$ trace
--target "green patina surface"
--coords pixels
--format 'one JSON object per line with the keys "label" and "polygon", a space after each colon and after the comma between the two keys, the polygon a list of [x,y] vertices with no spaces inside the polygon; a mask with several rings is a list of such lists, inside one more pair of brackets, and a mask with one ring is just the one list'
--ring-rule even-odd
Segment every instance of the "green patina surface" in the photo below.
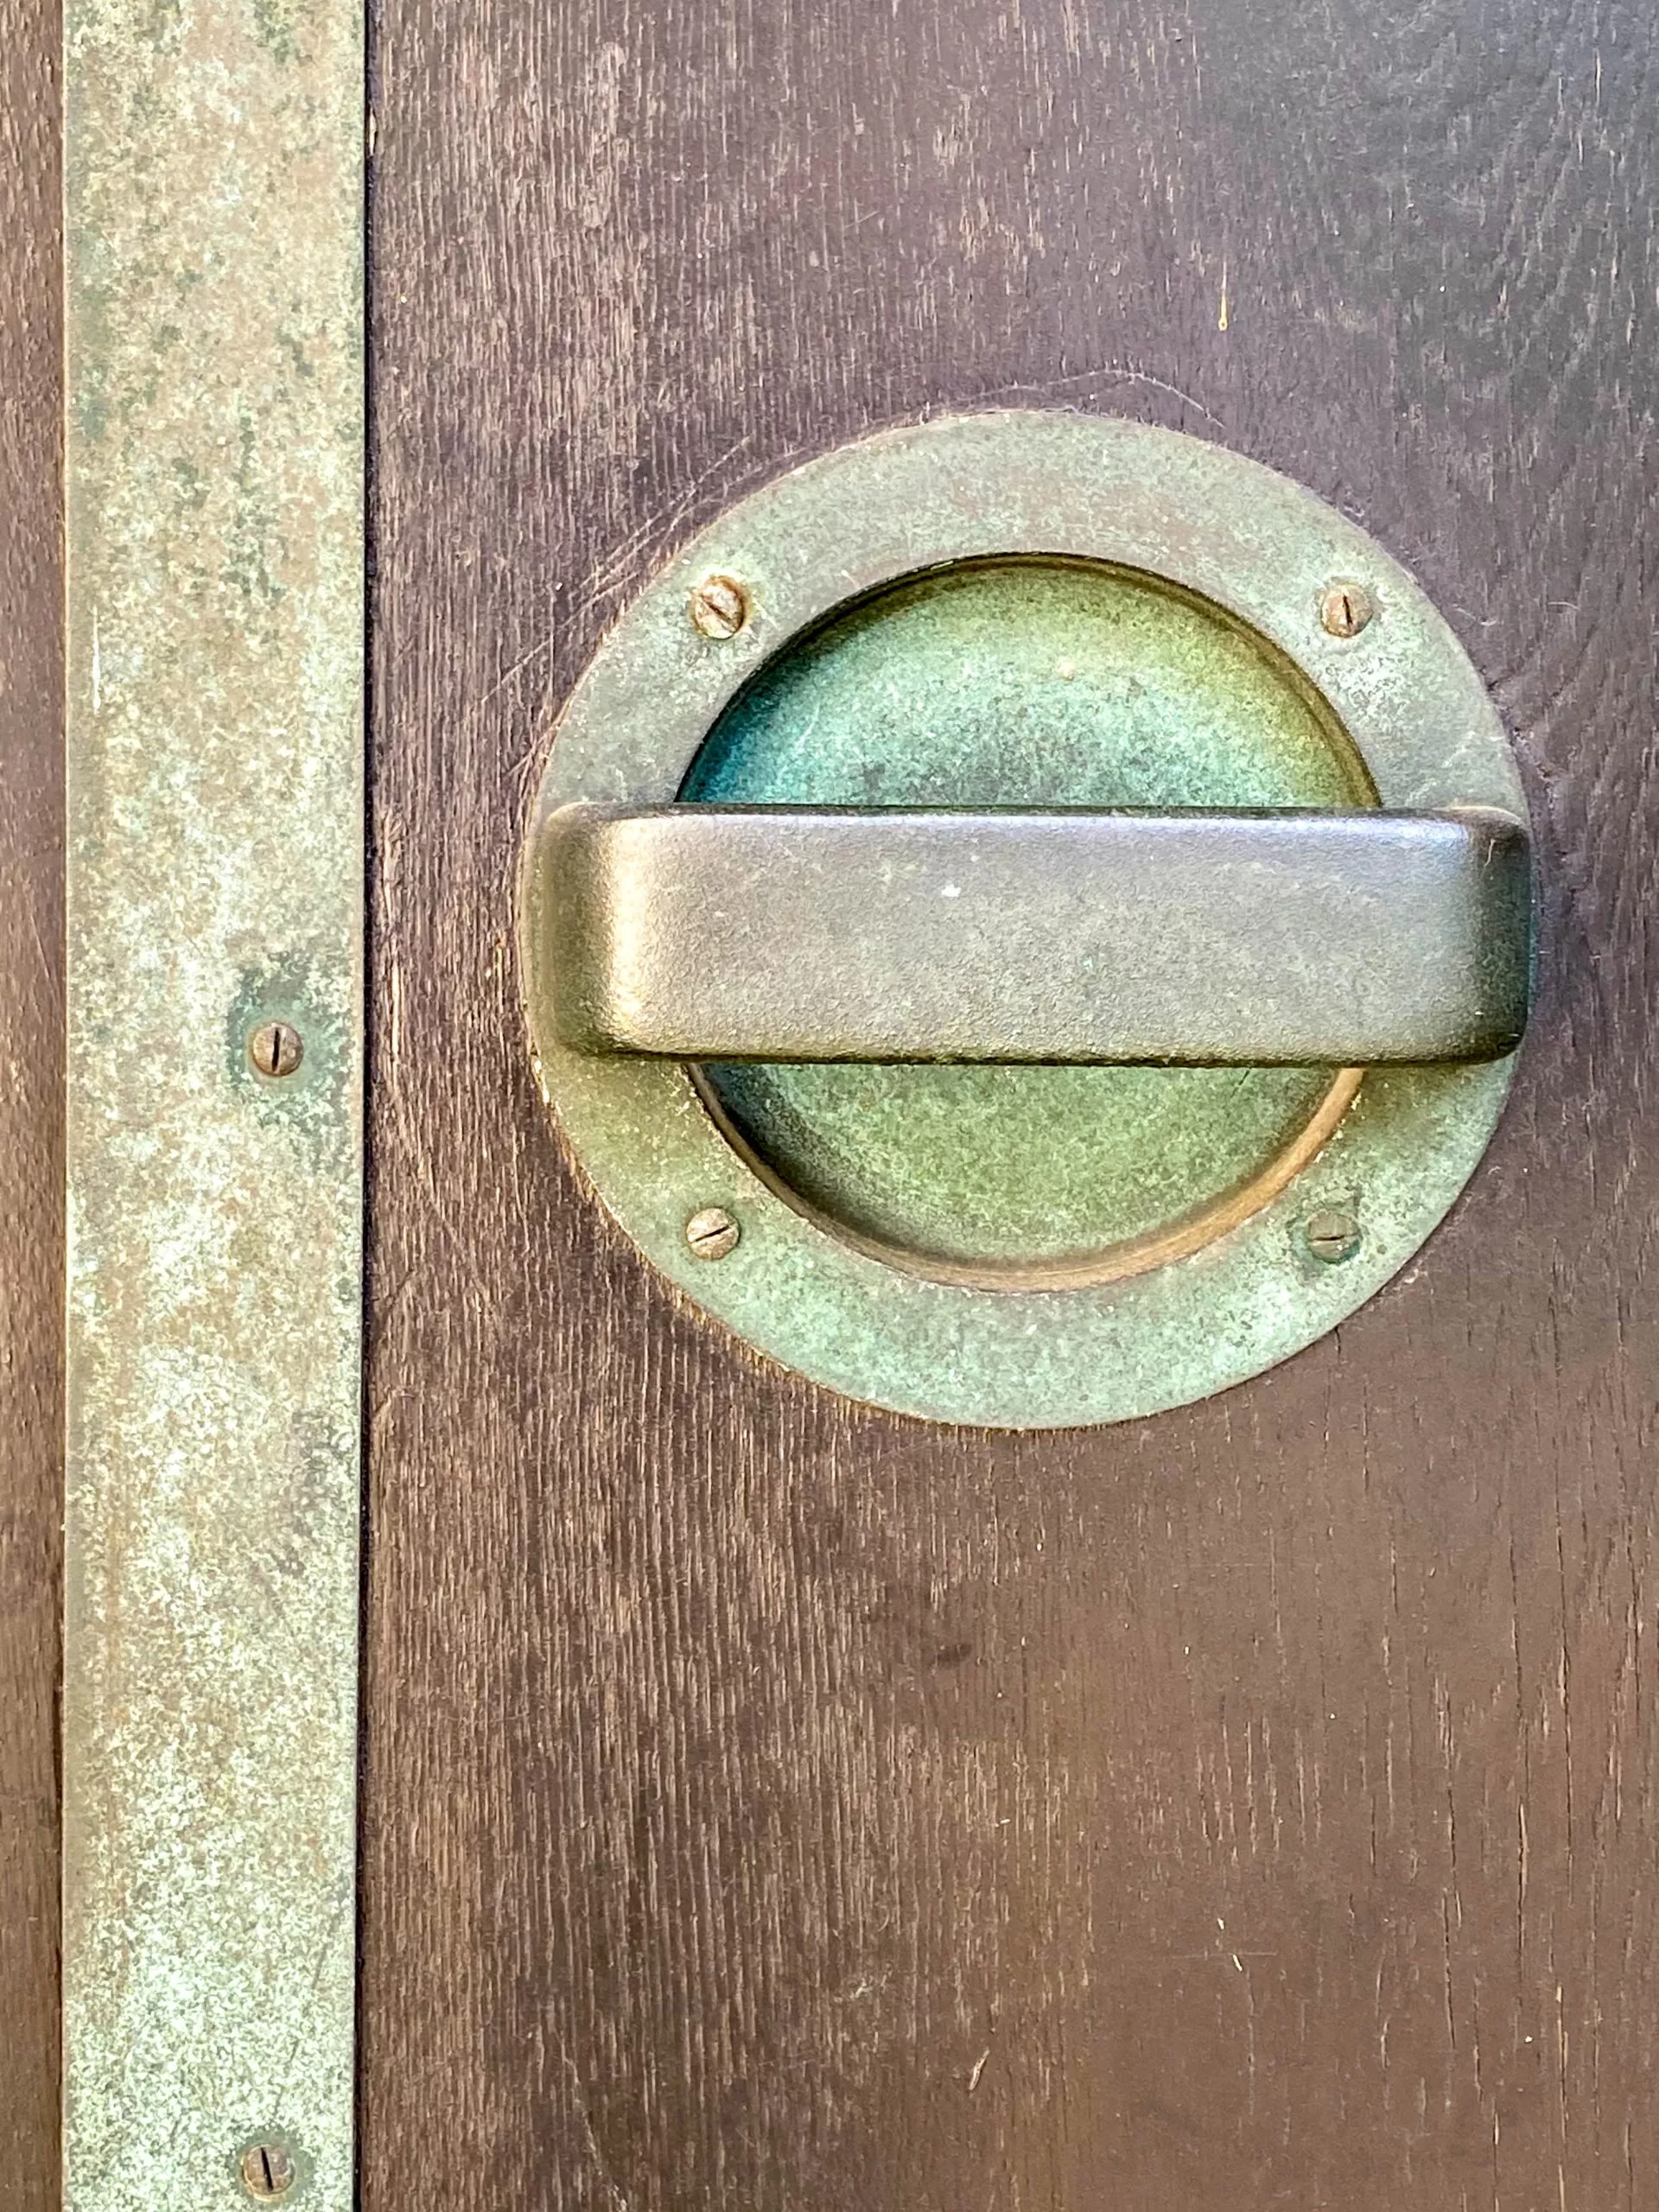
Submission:
{"label": "green patina surface", "polygon": [[[978,565],[900,586],[853,610],[775,661],[724,714],[691,767],[683,797],[710,804],[1195,808],[1366,805],[1372,795],[1350,747],[1315,696],[1262,642],[1200,603],[1104,568],[1028,561]],[[816,1211],[907,1258],[985,1270],[1088,1262],[1220,1201],[1262,1173],[1306,1126],[1332,1081],[1324,1069],[970,1067],[740,1065],[706,1071],[726,1114],[760,1160]]]}
{"label": "green patina surface", "polygon": [[[66,20],[67,350],[69,1370],[64,1745],[65,2198],[74,2212],[206,2212],[248,2202],[236,2161],[249,2143],[286,2146],[296,2179],[283,2200],[344,2212],[352,2202],[359,1446],[362,870],[362,21],[352,0],[70,0]],[[278,1017],[304,1035],[300,1071],[271,1083],[249,1065],[248,1029]]]}
{"label": "green patina surface", "polygon": [[[1220,448],[1122,421],[1014,411],[943,420],[883,434],[807,464],[720,517],[647,588],[607,639],[557,728],[525,852],[520,924],[529,1026],[543,1089],[582,1166],[623,1228],[685,1294],[760,1351],[856,1398],[932,1418],[1018,1428],[1137,1418],[1235,1384],[1311,1344],[1400,1270],[1443,1217],[1482,1155],[1510,1086],[1510,1063],[1373,1069],[1332,1138],[1274,1198],[1198,1250],[1111,1281],[1014,1287],[936,1279],[889,1263],[780,1192],[725,1135],[683,1067],[563,1046],[555,1020],[561,955],[542,866],[540,829],[567,801],[656,807],[679,798],[913,798],[963,805],[1014,783],[1020,798],[1238,798],[1259,774],[1271,791],[1405,810],[1487,806],[1526,819],[1518,776],[1491,700],[1452,633],[1407,574],[1357,527],[1289,481]],[[901,1078],[796,1075],[751,1090],[749,1071],[719,1078],[788,1179],[825,1178],[825,1206],[982,1259],[1031,1236],[1058,1247],[1122,1234],[1163,1201],[1158,1163],[1173,1136],[1172,1191],[1223,1185],[1306,1109],[1294,1071],[1279,1106],[1252,1076],[1230,1125],[1222,1093],[1168,1112],[1176,1088],[1147,1084],[1148,1128],[1130,1105],[1140,1083],[1070,1089],[1090,1105],[1067,1127],[1068,1077],[1028,1085],[906,1069]],[[1185,595],[1103,583],[1087,617],[1053,566],[944,586],[906,583],[951,564],[1011,558],[1100,563],[1176,583]],[[702,637],[687,616],[693,588],[715,572],[741,580],[753,617],[731,639]],[[1334,577],[1362,585],[1379,612],[1357,637],[1332,639],[1319,623],[1320,597]],[[709,1205],[733,1212],[743,1233],[730,1256],[711,1265],[687,1250],[684,1222]],[[1305,1223],[1321,1208],[1355,1215],[1357,1249],[1335,1267],[1309,1251]],[[1135,697],[1142,652],[1201,735],[1197,757],[1180,754],[1176,709]],[[1024,608],[951,641],[956,609],[1008,586]],[[910,621],[924,666],[908,671],[875,632],[893,615]],[[927,726],[944,695],[951,764],[927,761]],[[1015,1126],[1036,1122],[1045,1157],[1022,1160]],[[1371,787],[1351,780],[1338,731],[1351,742]],[[1234,713],[1235,686],[1264,719]],[[1082,1198],[1049,1185],[1075,1173]],[[898,584],[886,608],[861,602]]]}

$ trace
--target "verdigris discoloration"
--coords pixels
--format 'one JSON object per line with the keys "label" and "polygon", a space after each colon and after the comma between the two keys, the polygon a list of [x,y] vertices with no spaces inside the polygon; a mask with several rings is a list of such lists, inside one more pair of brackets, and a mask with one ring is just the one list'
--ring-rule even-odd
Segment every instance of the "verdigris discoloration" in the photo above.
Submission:
{"label": "verdigris discoloration", "polygon": [[[791,643],[844,644],[862,602],[878,628],[893,583],[963,563],[1096,562],[1155,586],[1172,609],[1199,605],[1304,704],[1360,799],[1405,812],[1484,806],[1526,820],[1518,774],[1491,702],[1452,632],[1409,576],[1358,528],[1290,481],[1224,449],[1128,422],[1014,410],[936,421],[848,446],[782,478],[720,517],[645,590],[603,645],[559,724],[527,850],[520,916],[530,1025],[543,1089],[587,1173],[620,1224],[679,1287],[757,1348],[848,1395],[931,1418],[1025,1428],[1139,1418],[1236,1383],[1307,1345],[1402,1268],[1442,1217],[1484,1152],[1510,1086],[1510,1063],[1376,1067],[1325,1092],[1271,1164],[1226,1199],[1137,1227],[1134,1270],[1073,1281],[950,1279],[958,1253],[930,1250],[927,1278],[895,1262],[890,1176],[880,1218],[854,1211],[877,1168],[967,1151],[948,1111],[923,1122],[914,1090],[896,1115],[853,1092],[851,1115],[798,1070],[763,1103],[771,1159],[746,1135],[728,1068],[701,1089],[683,1065],[576,1050],[558,1034],[556,911],[541,855],[548,823],[565,802],[652,809],[684,798],[806,804],[1330,804],[1336,793],[1243,790],[1233,780],[1270,724],[1179,720],[1166,788],[1145,781],[1154,731],[1143,717],[1115,738],[1109,698],[1067,751],[1064,788],[1037,789],[1057,696],[1084,677],[1083,652],[1047,671],[1045,712],[1021,720],[1027,689],[1016,686],[980,756],[959,741],[993,655],[967,632],[925,682],[874,652],[849,699],[812,691],[806,715],[760,715],[763,746],[748,747],[757,710],[789,676]],[[833,1205],[774,1169],[785,1114],[805,1133],[791,1165],[852,1130]],[[698,580],[718,574],[741,584],[748,620],[728,639],[709,639],[687,614]],[[1319,1209],[1351,1211],[1363,1226],[1358,1250],[1334,1268],[1309,1250],[1305,1224]],[[694,1208],[730,1212],[741,1239],[717,1268],[700,1262],[683,1235]],[[1376,613],[1362,632],[1333,636],[1320,611],[1333,579],[1364,593]],[[1118,749],[1141,781],[1090,790],[1075,780],[1075,755]],[[1213,726],[1229,739],[1217,786],[1194,787],[1191,731]],[[1128,1126],[1129,1085],[1092,1100],[1106,1156]],[[1154,1133],[1198,1159],[1187,1097]],[[998,1137],[1007,1154],[1029,1129],[1028,1092]],[[886,713],[890,743],[867,755],[861,736]],[[964,1216],[978,1190],[935,1176]],[[936,1088],[963,1071],[899,1069]],[[1195,1071],[1151,1069],[1147,1080],[1173,1086]],[[987,756],[1007,782],[976,790]],[[898,787],[919,757],[933,781]],[[1000,1265],[1014,1242],[995,1219]]]}
{"label": "verdigris discoloration", "polygon": [[[237,2157],[251,2140],[292,2146],[296,2202],[342,2209],[351,2202],[360,1219],[362,451],[361,23],[358,9],[308,0],[71,0],[67,13],[70,1361],[65,1755],[66,2198],[77,2212],[245,2202]],[[279,1017],[302,1033],[302,1065],[272,1083],[248,1063],[247,1028]]]}

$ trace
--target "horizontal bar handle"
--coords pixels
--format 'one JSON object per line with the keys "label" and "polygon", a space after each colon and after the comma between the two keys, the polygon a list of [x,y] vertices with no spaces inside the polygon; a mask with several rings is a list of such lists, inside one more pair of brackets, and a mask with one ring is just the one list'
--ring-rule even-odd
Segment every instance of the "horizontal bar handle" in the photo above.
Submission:
{"label": "horizontal bar handle", "polygon": [[579,1049],[695,1060],[1351,1065],[1488,1059],[1515,1046],[1526,1020],[1530,959],[1530,859],[1525,829],[1502,812],[984,812],[571,805],[550,818],[540,853],[558,1034]]}

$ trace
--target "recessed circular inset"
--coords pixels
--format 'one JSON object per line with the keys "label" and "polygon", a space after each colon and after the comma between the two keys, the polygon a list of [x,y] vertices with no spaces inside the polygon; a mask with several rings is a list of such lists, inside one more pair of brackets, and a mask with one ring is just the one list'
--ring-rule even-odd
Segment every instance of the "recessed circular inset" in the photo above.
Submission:
{"label": "recessed circular inset", "polygon": [[[763,1351],[849,1395],[931,1418],[1037,1427],[1141,1416],[1238,1382],[1312,1342],[1397,1271],[1445,1213],[1488,1141],[1510,1081],[1510,1061],[1370,1068],[681,1064],[575,1048],[555,1023],[560,945],[539,860],[542,827],[562,804],[995,809],[1496,809],[1525,820],[1510,748],[1475,671],[1417,586],[1362,531],[1292,483],[1219,448],[1126,423],[1017,412],[957,418],[868,439],[789,474],[720,518],[625,613],[569,705],[554,741],[528,843],[521,907],[528,1014],[543,1089],[585,1171],[624,1229],[689,1295]],[[684,613],[709,576],[742,577],[746,621],[715,652]],[[741,1239],[712,1268],[686,1232],[704,1211],[742,1222]],[[1364,1223],[1339,1267],[1306,1225],[1321,1212]],[[1377,620],[1327,626],[1333,576]]]}
{"label": "recessed circular inset", "polygon": [[[1026,559],[959,564],[874,594],[779,654],[724,713],[694,760],[680,795],[685,801],[745,805],[1175,808],[1361,807],[1376,804],[1369,779],[1340,726],[1282,655],[1218,610],[1147,577],[1092,563]],[[699,1087],[722,1128],[774,1189],[864,1249],[925,1276],[994,1286],[1107,1281],[1197,1248],[1257,1209],[1325,1140],[1355,1094],[1357,1075],[1324,1068],[1109,1067],[740,1063],[702,1067]]]}

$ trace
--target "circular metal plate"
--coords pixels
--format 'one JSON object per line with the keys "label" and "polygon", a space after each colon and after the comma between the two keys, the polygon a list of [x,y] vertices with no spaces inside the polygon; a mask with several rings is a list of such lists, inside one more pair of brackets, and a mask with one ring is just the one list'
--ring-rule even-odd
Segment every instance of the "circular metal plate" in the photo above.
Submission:
{"label": "circular metal plate", "polygon": [[[544,1090],[601,1198],[651,1258],[706,1309],[771,1356],[854,1396],[938,1420],[1039,1427],[1137,1417],[1226,1388],[1302,1348],[1351,1311],[1410,1257],[1450,1205],[1488,1142],[1509,1085],[1510,1063],[1372,1070],[1358,1079],[1275,1070],[1249,1109],[1262,1122],[1236,1173],[1217,1155],[1208,1202],[1077,1254],[1061,1204],[1035,1264],[1020,1265],[1014,1228],[950,1231],[950,1183],[905,1202],[939,1225],[931,1251],[863,1219],[844,1189],[812,1191],[813,1164],[873,1100],[902,1127],[916,1110],[949,1117],[953,1085],[969,1109],[988,1077],[1065,1089],[1082,1078],[1145,1087],[1153,1121],[1189,1141],[1188,1184],[1214,1140],[1166,1102],[1248,1071],[1131,1070],[691,1071],[655,1061],[580,1054],[553,1036],[546,931],[535,868],[525,867],[521,914],[530,1024]],[[833,802],[834,759],[756,772],[799,731],[801,643],[832,618],[856,634],[859,601],[901,613],[938,606],[938,572],[983,563],[1027,592],[1084,563],[1132,608],[1142,600],[1240,647],[1280,690],[1283,742],[1262,791],[1231,784],[1160,791],[1156,767],[1128,787],[1052,790],[1013,735],[1000,788],[961,788],[958,757],[948,788],[868,789],[869,757],[841,767],[862,780],[840,804],[1376,804],[1400,810],[1491,805],[1525,818],[1510,748],[1476,671],[1418,587],[1362,531],[1291,482],[1222,448],[1132,423],[1021,411],[951,419],[875,437],[807,465],[728,512],[646,590],[606,641],[560,723],[531,832],[569,799],[651,805],[682,797]],[[692,596],[709,576],[736,581],[742,626],[708,616]],[[1363,592],[1376,613],[1351,635],[1332,633],[1332,583]],[[796,688],[763,747],[738,743],[786,671]],[[687,1220],[712,1209],[732,1217],[737,1241],[687,1240]],[[792,1078],[811,1107],[804,1153],[774,1140],[802,1107]],[[1321,1215],[1357,1224],[1357,1244],[1308,1229]],[[1041,652],[1044,610],[1027,604],[1020,634]],[[1295,729],[1297,702],[1324,749]],[[1076,1129],[1062,1100],[1050,1119]]]}

